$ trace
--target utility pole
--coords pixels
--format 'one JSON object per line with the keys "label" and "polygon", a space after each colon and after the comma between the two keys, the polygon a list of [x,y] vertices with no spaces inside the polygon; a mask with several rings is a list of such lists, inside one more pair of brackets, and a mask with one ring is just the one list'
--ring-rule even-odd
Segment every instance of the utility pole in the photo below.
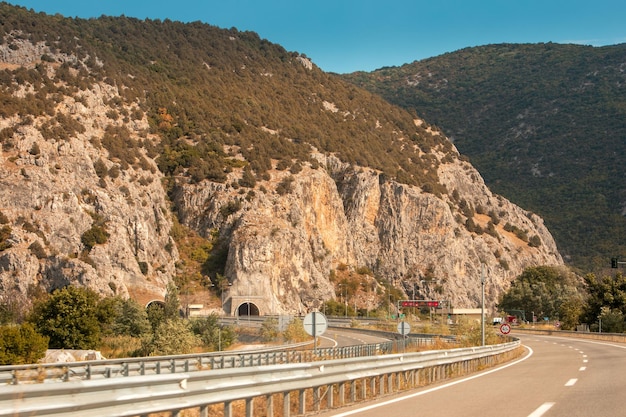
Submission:
{"label": "utility pole", "polygon": [[481,334],[482,346],[485,346],[485,281],[484,268],[484,264],[481,263],[481,287],[482,291],[481,304]]}

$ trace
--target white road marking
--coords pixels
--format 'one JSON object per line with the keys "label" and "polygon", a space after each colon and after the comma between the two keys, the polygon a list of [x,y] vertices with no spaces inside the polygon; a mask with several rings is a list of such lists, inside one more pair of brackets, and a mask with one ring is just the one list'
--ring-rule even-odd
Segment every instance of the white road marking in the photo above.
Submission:
{"label": "white road marking", "polygon": [[586,367],[582,366],[584,367],[580,367],[579,371],[585,371],[586,369]]}
{"label": "white road marking", "polygon": [[527,417],[540,417],[550,409],[555,403],[553,402],[548,402],[543,404],[532,413]]}
{"label": "white road marking", "polygon": [[572,378],[574,379],[570,379],[565,385],[567,387],[572,386],[576,384],[577,380],[576,378]]}
{"label": "white road marking", "polygon": [[531,357],[534,352],[530,347],[526,346],[524,347],[528,350],[528,354],[522,358],[498,368],[494,369],[475,375],[439,386],[428,389],[411,394],[386,401],[355,409],[333,415],[333,417],[343,417],[386,406],[395,403],[420,396],[446,388],[496,372],[517,364]]}

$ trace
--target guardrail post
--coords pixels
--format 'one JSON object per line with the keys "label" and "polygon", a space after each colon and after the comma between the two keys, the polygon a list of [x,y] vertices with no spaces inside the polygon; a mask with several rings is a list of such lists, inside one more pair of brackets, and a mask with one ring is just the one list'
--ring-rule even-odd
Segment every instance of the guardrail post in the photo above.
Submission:
{"label": "guardrail post", "polygon": [[254,399],[253,397],[251,398],[246,398],[245,401],[245,413],[246,417],[253,417],[254,413]]}
{"label": "guardrail post", "polygon": [[288,392],[284,392],[283,395],[283,417],[290,417],[290,393]]}
{"label": "guardrail post", "polygon": [[361,381],[361,395],[363,400],[365,400],[367,397],[367,379],[365,378],[364,377]]}
{"label": "guardrail post", "polygon": [[302,390],[299,390],[299,413],[300,415],[304,415],[306,411],[306,392],[304,389],[300,389]]}
{"label": "guardrail post", "polygon": [[372,398],[376,396],[376,379],[375,377],[371,377],[370,380],[370,388],[371,396]]}
{"label": "guardrail post", "polygon": [[328,409],[332,409],[334,406],[334,387],[332,384],[327,386],[327,407]]}
{"label": "guardrail post", "polygon": [[267,394],[266,397],[267,417],[273,417],[274,415],[274,399],[272,394]]}
{"label": "guardrail post", "polygon": [[339,394],[338,392],[339,398],[338,403],[341,407],[342,406],[345,404],[345,382],[339,384]]}
{"label": "guardrail post", "polygon": [[223,411],[224,417],[232,417],[232,403],[231,401],[228,401],[224,402],[224,409]]}
{"label": "guardrail post", "polygon": [[355,403],[357,398],[356,391],[356,380],[352,380],[350,384],[350,388],[351,400],[352,403]]}
{"label": "guardrail post", "polygon": [[208,412],[209,406],[207,405],[205,405],[200,407],[200,417],[208,417]]}
{"label": "guardrail post", "polygon": [[389,393],[393,393],[393,373],[389,373],[388,375],[387,373],[387,386],[388,384],[387,391]]}

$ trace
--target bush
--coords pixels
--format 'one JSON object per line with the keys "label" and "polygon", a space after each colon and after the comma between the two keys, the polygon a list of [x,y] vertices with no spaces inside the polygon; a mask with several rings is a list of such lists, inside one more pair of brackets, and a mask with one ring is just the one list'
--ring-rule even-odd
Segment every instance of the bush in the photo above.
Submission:
{"label": "bush", "polygon": [[206,349],[214,351],[217,350],[222,350],[229,347],[235,342],[236,338],[235,332],[229,326],[220,326],[218,320],[218,316],[212,313],[210,316],[203,318],[195,318],[191,320],[191,328],[195,335],[199,338]]}
{"label": "bush", "polygon": [[263,342],[273,342],[277,340],[280,334],[278,327],[278,322],[277,318],[271,318],[264,320],[260,329],[259,334]]}
{"label": "bush", "polygon": [[102,244],[106,243],[110,234],[101,226],[93,225],[90,229],[83,233],[81,237],[81,241],[89,252],[96,244]]}
{"label": "bush", "polygon": [[151,356],[182,354],[191,353],[195,347],[200,344],[199,338],[193,333],[190,322],[180,319],[165,319],[157,328],[152,339],[148,341],[144,346],[144,352]]}
{"label": "bush", "polygon": [[31,252],[34,255],[39,259],[45,259],[47,256],[46,252],[44,248],[38,240],[35,240],[28,248]]}
{"label": "bush", "polygon": [[310,339],[310,336],[306,332],[303,325],[302,321],[298,318],[294,318],[287,327],[284,333],[284,337],[286,341],[291,342],[302,342]]}
{"label": "bush", "polygon": [[43,358],[48,347],[48,337],[42,335],[36,332],[31,323],[26,323],[19,326],[0,326],[0,365],[35,364],[39,359]]}
{"label": "bush", "polygon": [[93,290],[71,286],[56,291],[47,299],[36,304],[28,320],[40,334],[48,337],[50,348],[59,349],[97,349],[100,343],[102,317],[100,317],[98,309],[99,297]]}
{"label": "bush", "polygon": [[0,229],[0,252],[1,252],[12,247],[12,244],[7,240],[10,238],[12,231],[11,227],[7,225],[6,225],[1,228]]}

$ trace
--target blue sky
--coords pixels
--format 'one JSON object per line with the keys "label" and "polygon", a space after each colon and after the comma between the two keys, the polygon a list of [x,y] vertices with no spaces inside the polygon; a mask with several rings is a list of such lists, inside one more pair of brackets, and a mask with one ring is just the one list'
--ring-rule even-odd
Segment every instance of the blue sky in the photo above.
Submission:
{"label": "blue sky", "polygon": [[186,22],[198,20],[219,27],[253,31],[272,42],[280,44],[288,50],[306,54],[317,65],[326,71],[342,73],[360,70],[369,71],[385,66],[395,66],[457,50],[465,47],[507,42],[516,43],[533,43],[542,42],[575,43],[599,46],[626,42],[626,1],[622,0],[428,0],[150,0],[9,0],[8,2],[41,12],[72,17],[126,16],[139,18],[168,19]]}

